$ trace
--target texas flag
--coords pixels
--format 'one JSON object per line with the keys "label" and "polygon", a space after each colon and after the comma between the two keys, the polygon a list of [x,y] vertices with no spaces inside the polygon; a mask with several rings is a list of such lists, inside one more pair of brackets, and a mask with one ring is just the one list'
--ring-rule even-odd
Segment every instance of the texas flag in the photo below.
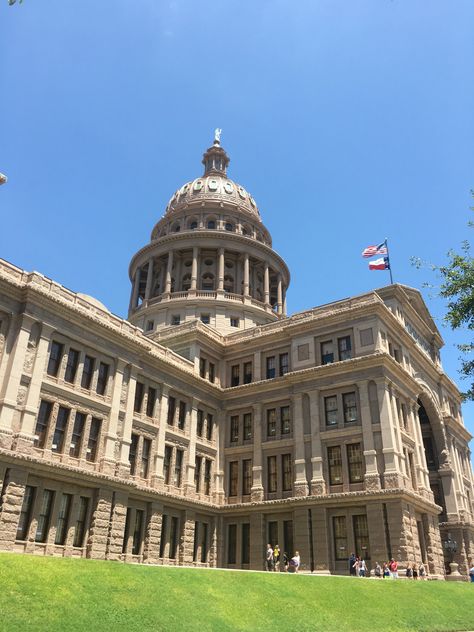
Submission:
{"label": "texas flag", "polygon": [[390,269],[390,265],[388,256],[387,256],[369,262],[369,270],[383,270]]}

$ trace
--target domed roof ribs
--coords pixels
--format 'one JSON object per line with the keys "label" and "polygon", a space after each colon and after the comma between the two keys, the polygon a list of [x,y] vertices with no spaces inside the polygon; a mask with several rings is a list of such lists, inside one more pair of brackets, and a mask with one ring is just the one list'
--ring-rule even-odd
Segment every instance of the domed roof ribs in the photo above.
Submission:
{"label": "domed roof ribs", "polygon": [[220,135],[221,131],[220,129],[216,129],[215,137],[213,145],[204,153],[202,163],[205,167],[204,176],[211,175],[222,175],[226,176],[226,169],[230,161],[230,160],[225,151],[220,145]]}

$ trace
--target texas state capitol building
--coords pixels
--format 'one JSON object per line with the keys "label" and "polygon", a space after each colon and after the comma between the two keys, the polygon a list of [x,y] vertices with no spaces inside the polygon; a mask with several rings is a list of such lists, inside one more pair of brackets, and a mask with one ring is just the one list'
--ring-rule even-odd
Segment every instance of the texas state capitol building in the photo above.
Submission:
{"label": "texas state capitol building", "polygon": [[425,561],[431,575],[443,576],[450,562],[457,562],[463,575],[474,554],[473,483],[468,442],[471,437],[462,422],[459,391],[443,371],[438,354],[443,341],[418,291],[398,284],[287,316],[285,295],[291,278],[285,262],[275,251],[252,196],[226,175],[229,159],[218,138],[203,156],[204,174],[181,187],[172,197],[163,216],[152,230],[150,242],[133,256],[129,270],[132,286],[128,320],[119,319],[92,297],[75,293],[36,272],[28,273],[3,260],[0,266],[0,549],[9,551],[149,563],[263,569],[267,541],[291,554],[298,548],[305,570],[348,574],[348,558],[352,550],[372,564],[394,557],[401,563]]}

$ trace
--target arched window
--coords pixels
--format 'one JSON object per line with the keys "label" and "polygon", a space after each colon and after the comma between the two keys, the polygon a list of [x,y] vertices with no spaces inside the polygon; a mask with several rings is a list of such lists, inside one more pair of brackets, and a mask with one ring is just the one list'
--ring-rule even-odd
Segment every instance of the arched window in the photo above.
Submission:
{"label": "arched window", "polygon": [[182,291],[187,291],[190,289],[191,285],[191,274],[187,273],[183,276],[182,281]]}
{"label": "arched window", "polygon": [[176,222],[172,227],[172,232],[177,233],[175,232],[180,232],[181,227],[179,222]]}
{"label": "arched window", "polygon": [[207,229],[215,230],[216,228],[216,221],[213,219],[211,219],[207,221]]}
{"label": "arched window", "polygon": [[226,222],[225,225],[225,230],[228,231],[232,232],[234,229],[234,227],[232,223],[230,222]]}
{"label": "arched window", "polygon": [[198,223],[197,218],[191,218],[188,223],[188,227],[190,230],[194,230],[198,228]]}
{"label": "arched window", "polygon": [[202,277],[202,290],[208,291],[212,291],[215,289],[214,286],[214,275],[210,273],[205,273]]}
{"label": "arched window", "polygon": [[230,275],[225,275],[224,278],[224,291],[229,293],[233,293],[234,291],[234,278]]}

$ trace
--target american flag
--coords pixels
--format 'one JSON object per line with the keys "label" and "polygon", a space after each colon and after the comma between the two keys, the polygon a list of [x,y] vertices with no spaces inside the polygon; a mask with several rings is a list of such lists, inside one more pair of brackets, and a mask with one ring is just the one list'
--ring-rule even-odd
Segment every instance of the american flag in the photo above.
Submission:
{"label": "american flag", "polygon": [[362,255],[365,258],[369,258],[376,255],[387,255],[388,253],[386,243],[385,241],[378,245],[372,245],[367,247],[363,250]]}

